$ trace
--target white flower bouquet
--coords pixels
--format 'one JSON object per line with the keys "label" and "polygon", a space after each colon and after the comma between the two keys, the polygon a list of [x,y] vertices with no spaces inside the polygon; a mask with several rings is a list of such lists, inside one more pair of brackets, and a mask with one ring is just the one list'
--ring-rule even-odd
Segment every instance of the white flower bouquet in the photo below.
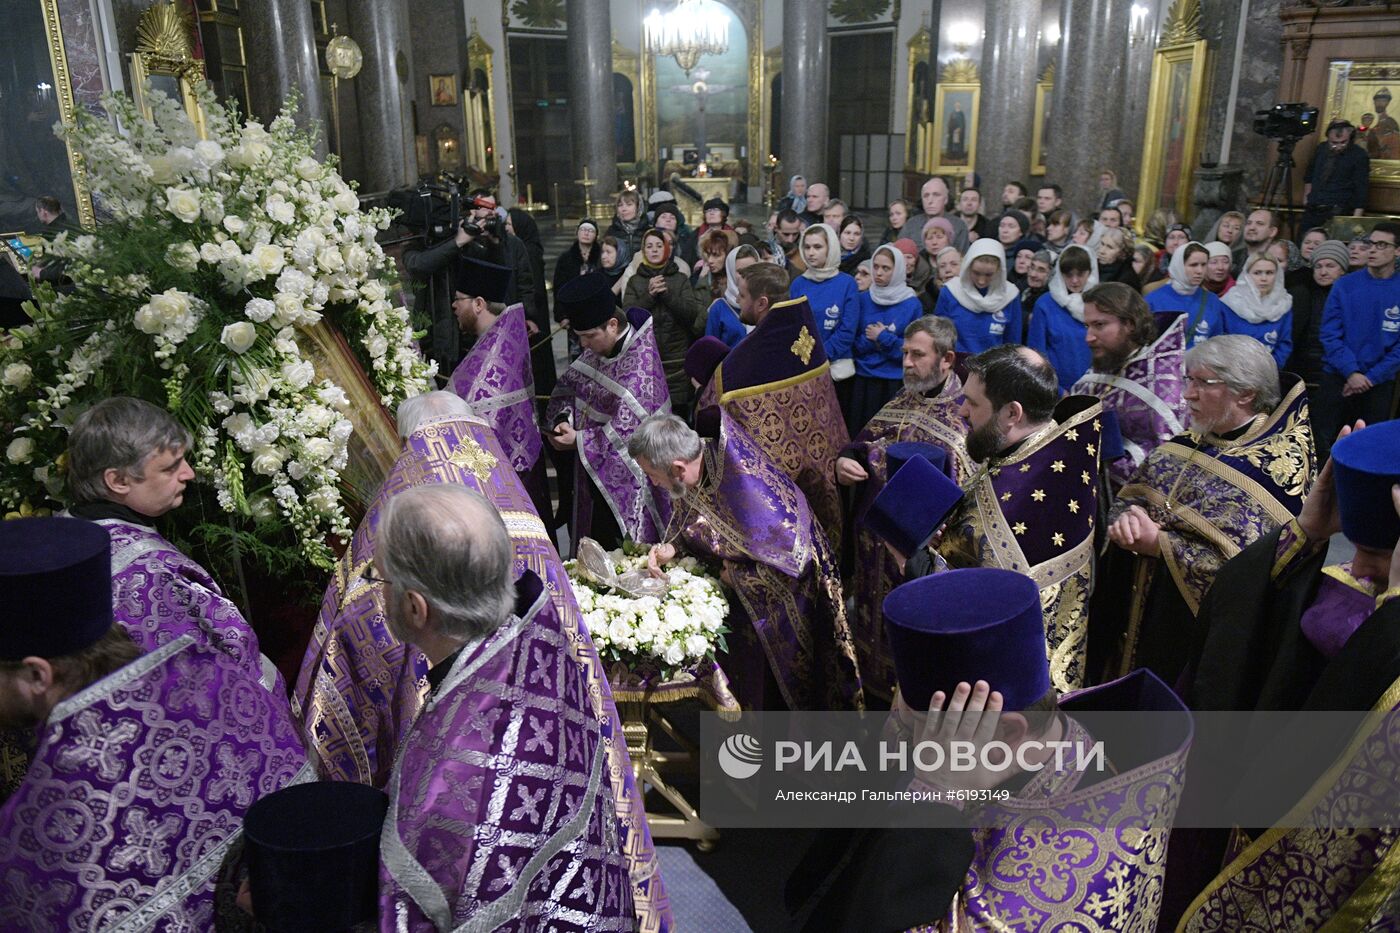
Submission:
{"label": "white flower bouquet", "polygon": [[[595,644],[604,659],[620,662],[630,670],[658,669],[663,680],[707,661],[714,662],[715,650],[724,650],[729,605],[720,581],[706,573],[701,563],[690,557],[679,557],[666,565],[669,586],[663,596],[630,597],[601,584],[574,560],[564,562],[580,609]],[[619,577],[633,571],[646,571],[647,554],[629,555],[622,548],[606,553]]]}

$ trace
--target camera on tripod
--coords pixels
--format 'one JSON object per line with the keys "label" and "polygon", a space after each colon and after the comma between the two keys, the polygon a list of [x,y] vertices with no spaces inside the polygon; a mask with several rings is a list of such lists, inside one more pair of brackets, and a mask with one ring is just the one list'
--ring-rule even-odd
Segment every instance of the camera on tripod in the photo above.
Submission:
{"label": "camera on tripod", "polygon": [[1270,139],[1281,140],[1299,140],[1315,132],[1318,124],[1319,109],[1304,102],[1279,103],[1270,109],[1256,111],[1254,119],[1254,131],[1258,134]]}

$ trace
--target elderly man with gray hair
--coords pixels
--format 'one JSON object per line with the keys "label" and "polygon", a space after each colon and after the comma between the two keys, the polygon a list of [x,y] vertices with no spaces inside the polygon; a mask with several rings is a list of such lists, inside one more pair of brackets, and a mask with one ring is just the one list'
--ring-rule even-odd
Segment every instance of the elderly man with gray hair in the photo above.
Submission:
{"label": "elderly man with gray hair", "polygon": [[606,739],[590,707],[586,674],[570,654],[571,628],[555,607],[544,581],[532,571],[514,574],[512,539],[498,510],[481,495],[456,484],[433,484],[404,490],[382,510],[380,546],[365,577],[382,589],[389,631],[424,653],[428,661],[426,701],[405,735],[389,784],[390,804],[381,839],[380,913],[406,929],[494,928],[513,919],[542,930],[556,922],[588,930],[631,930],[636,922],[628,864],[607,772],[610,766]]}
{"label": "elderly man with gray hair", "polygon": [[1090,674],[1119,675],[1146,665],[1169,683],[1175,683],[1204,635],[1195,623],[1200,604],[1221,566],[1255,539],[1269,534],[1299,512],[1316,472],[1304,383],[1292,375],[1283,386],[1267,347],[1246,335],[1224,335],[1208,339],[1186,352],[1185,399],[1190,411],[1190,429],[1153,450],[1117,496],[1109,514],[1109,547],[1103,558],[1091,613]]}
{"label": "elderly man with gray hair", "polygon": [[701,560],[720,563],[720,577],[738,597],[731,600],[729,651],[718,659],[743,706],[753,709],[862,709],[863,698],[837,565],[827,538],[800,489],[737,422],[720,409],[718,437],[704,439],[675,415],[657,414],[643,421],[629,440],[628,453],[651,481],[672,493],[674,512],[667,543],[652,546],[648,568],[659,577],[665,564],[679,555],[678,546]]}
{"label": "elderly man with gray hair", "polygon": [[286,688],[273,664],[260,654],[258,639],[236,605],[227,598],[208,571],[165,539],[155,527],[159,518],[182,504],[186,486],[196,475],[186,460],[191,434],[165,410],[135,397],[112,397],[92,406],[77,419],[70,433],[68,451],[68,486],[71,499],[70,514],[102,525],[111,538],[114,611],[116,621],[147,653],[186,634],[234,658],[251,678],[263,682],[281,702]]}

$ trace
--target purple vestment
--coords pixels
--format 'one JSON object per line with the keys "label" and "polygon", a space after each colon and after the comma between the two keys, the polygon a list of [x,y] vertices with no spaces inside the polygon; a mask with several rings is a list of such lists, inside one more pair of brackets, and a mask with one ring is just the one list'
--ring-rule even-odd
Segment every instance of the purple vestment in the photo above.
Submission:
{"label": "purple vestment", "polygon": [[241,837],[243,815],[257,799],[290,784],[315,779],[294,726],[281,705],[229,655],[203,644],[197,633],[185,632],[170,638],[135,661],[58,703],[40,731],[38,747],[23,784],[0,812],[0,929],[83,933],[96,930],[203,931],[215,929],[216,884],[226,878]]}
{"label": "purple vestment", "polygon": [[515,304],[508,308],[477,341],[452,374],[449,389],[470,404],[475,412],[489,422],[510,463],[531,495],[537,510],[548,514],[548,502],[540,456],[542,442],[536,417],[529,339],[523,305]]}
{"label": "purple vestment", "polygon": [[834,460],[850,439],[829,372],[830,365],[806,297],[775,304],[755,329],[726,355],[697,403],[697,410],[720,405],[803,492],[834,549],[839,549],[842,529],[841,496],[835,480]]}
{"label": "purple vestment", "polygon": [[637,542],[657,543],[669,516],[669,498],[652,485],[626,451],[628,440],[642,420],[655,413],[670,411],[670,398],[650,316],[643,310],[634,308],[627,312],[631,329],[620,352],[606,359],[586,349],[559,378],[547,408],[546,422],[552,426],[561,415],[568,414],[577,433],[577,454],[583,469],[575,471],[574,519],[570,526],[572,546],[590,532],[593,509],[601,507],[594,499],[595,490],[613,514],[624,537]]}
{"label": "purple vestment", "polygon": [[614,811],[606,743],[588,696],[589,685],[568,651],[573,626],[558,615],[541,579],[528,571],[517,583],[516,611],[491,635],[469,642],[457,655],[439,688],[427,700],[408,732],[388,787],[391,801],[381,838],[380,929],[386,933],[470,928],[486,931],[632,931],[635,925],[631,886]]}
{"label": "purple vestment", "polygon": [[1351,576],[1351,561],[1340,565],[1324,567],[1317,592],[1311,604],[1304,611],[1299,621],[1300,628],[1310,643],[1326,658],[1335,657],[1360,625],[1376,611],[1376,588]]}
{"label": "purple vestment", "polygon": [[956,373],[950,373],[941,390],[933,397],[904,390],[882,408],[841,454],[862,462],[869,477],[861,484],[856,512],[855,613],[853,628],[863,685],[885,696],[892,695],[896,675],[886,642],[882,607],[885,596],[903,580],[901,570],[881,540],[863,528],[863,515],[888,480],[886,450],[893,443],[916,442],[933,444],[947,451],[950,477],[961,485],[973,473],[964,445],[968,426],[959,414],[962,397],[962,383]]}
{"label": "purple vestment", "polygon": [[111,536],[114,609],[115,620],[143,650],[148,652],[186,633],[193,634],[203,643],[219,649],[237,661],[251,679],[260,680],[279,700],[286,696],[285,682],[272,664],[261,656],[256,635],[233,603],[227,599],[204,568],[174,547],[152,528],[115,519],[97,520]]}
{"label": "purple vestment", "polygon": [[607,771],[623,846],[633,881],[632,897],[641,931],[662,931],[670,928],[670,911],[620,724],[604,672],[555,548],[490,427],[480,420],[430,422],[414,432],[334,570],[293,694],[292,705],[319,760],[322,779],[351,780],[383,788],[388,779],[396,750],[427,694],[427,661],[421,652],[407,647],[389,631],[384,616],[382,587],[362,578],[374,558],[378,520],[388,499],[405,488],[430,483],[458,483],[482,494],[499,510],[513,542],[516,574],[532,571],[545,581],[557,613],[567,622],[568,650],[581,671],[610,762]]}
{"label": "purple vestment", "polygon": [[[719,438],[704,441],[704,475],[699,486],[676,501],[677,541],[697,557],[724,561],[740,605],[750,623],[784,700],[790,709],[862,708],[863,700],[838,572],[832,551],[802,492],[735,421],[722,413]],[[745,707],[759,708],[761,692],[743,672],[725,668]],[[743,639],[742,624],[731,618],[735,642]]]}
{"label": "purple vestment", "polygon": [[1182,432],[1188,413],[1184,395],[1185,314],[1160,314],[1156,317],[1162,329],[1154,343],[1135,352],[1118,373],[1088,372],[1075,383],[1071,393],[1096,396],[1102,400],[1105,409],[1117,412],[1125,456],[1109,463],[1108,468],[1114,490],[1120,489],[1155,448]]}

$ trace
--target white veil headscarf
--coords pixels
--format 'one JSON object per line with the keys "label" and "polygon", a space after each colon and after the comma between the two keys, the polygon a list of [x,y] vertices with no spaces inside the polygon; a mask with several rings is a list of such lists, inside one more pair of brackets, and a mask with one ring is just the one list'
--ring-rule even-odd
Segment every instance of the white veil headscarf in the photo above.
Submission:
{"label": "white veil headscarf", "polygon": [[903,253],[891,244],[882,244],[874,253],[877,257],[881,251],[889,251],[894,263],[894,268],[889,286],[880,286],[875,280],[872,255],[872,282],[869,291],[872,300],[876,305],[887,306],[894,305],[916,296],[914,290],[906,284],[905,257]]}
{"label": "white veil headscarf", "polygon": [[[1019,295],[1019,289],[1007,280],[1006,271],[1005,249],[999,241],[991,238],[979,238],[971,246],[963,258],[959,277],[943,285],[961,306],[975,313],[990,313],[1001,310]],[[970,282],[971,267],[974,261],[983,257],[997,260],[997,268],[984,296]]]}
{"label": "white veil headscarf", "polygon": [[[1276,260],[1266,255],[1256,255],[1249,260],[1233,288],[1220,299],[1237,315],[1248,323],[1255,324],[1276,322],[1291,310],[1293,299],[1286,289],[1284,282],[1284,270]],[[1248,272],[1255,263],[1264,260],[1274,262],[1277,271],[1271,290],[1266,294],[1261,293]]]}
{"label": "white veil headscarf", "polygon": [[[1072,244],[1062,251],[1056,263],[1048,288],[1053,300],[1068,311],[1081,325],[1084,321],[1084,307],[1083,292],[1099,284],[1098,265],[1095,253],[1084,246]],[[1073,294],[1069,293],[1061,272],[1061,265],[1065,257],[1072,249],[1084,252],[1088,258],[1090,266],[1089,276],[1081,292]]]}
{"label": "white veil headscarf", "polygon": [[827,248],[825,265],[815,268],[810,266],[802,273],[803,277],[815,282],[822,282],[830,279],[840,272],[841,250],[838,237],[834,229],[826,223],[818,223],[810,226],[802,232],[799,244],[799,250],[806,238],[816,232],[821,233],[826,240]]}
{"label": "white veil headscarf", "polygon": [[[1168,277],[1171,288],[1177,293],[1183,295],[1192,295],[1199,286],[1191,286],[1186,282],[1184,266],[1186,250],[1193,245],[1205,249],[1204,245],[1195,240],[1191,240],[1181,246],[1172,254],[1168,268]],[[1209,258],[1209,251],[1207,250],[1207,258]]]}

